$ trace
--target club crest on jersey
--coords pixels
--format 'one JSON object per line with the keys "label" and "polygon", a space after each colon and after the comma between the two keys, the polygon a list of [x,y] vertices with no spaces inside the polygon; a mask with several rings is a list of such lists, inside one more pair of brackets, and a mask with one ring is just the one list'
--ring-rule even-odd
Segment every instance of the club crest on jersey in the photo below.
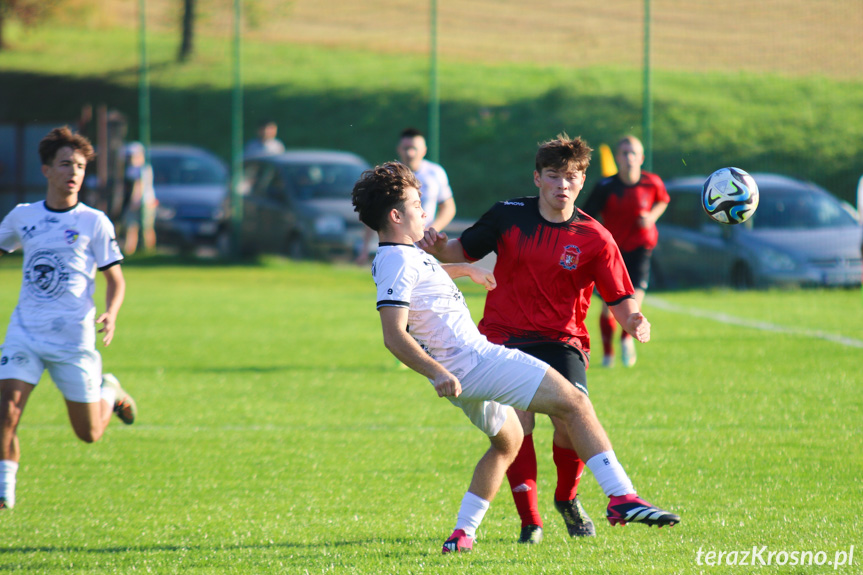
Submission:
{"label": "club crest on jersey", "polygon": [[67,243],[71,245],[76,242],[79,236],[79,232],[77,230],[69,229],[65,231],[65,239]]}
{"label": "club crest on jersey", "polygon": [[53,301],[61,297],[65,292],[70,276],[65,263],[59,256],[52,251],[43,249],[38,251],[27,259],[24,266],[24,282],[29,292],[36,300],[44,302]]}
{"label": "club crest on jersey", "polygon": [[579,260],[581,251],[579,247],[574,245],[565,246],[559,262],[564,269],[573,270],[578,267]]}

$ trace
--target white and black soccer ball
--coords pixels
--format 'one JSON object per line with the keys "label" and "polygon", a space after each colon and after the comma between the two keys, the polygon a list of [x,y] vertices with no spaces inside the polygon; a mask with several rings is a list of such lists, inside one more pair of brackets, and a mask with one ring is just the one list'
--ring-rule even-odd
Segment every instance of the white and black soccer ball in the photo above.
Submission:
{"label": "white and black soccer ball", "polygon": [[749,219],[757,209],[759,201],[759,191],[756,183],[750,174],[739,168],[730,167],[719,169],[709,176],[702,187],[702,207],[711,219],[717,222],[725,224],[737,224],[742,223]]}

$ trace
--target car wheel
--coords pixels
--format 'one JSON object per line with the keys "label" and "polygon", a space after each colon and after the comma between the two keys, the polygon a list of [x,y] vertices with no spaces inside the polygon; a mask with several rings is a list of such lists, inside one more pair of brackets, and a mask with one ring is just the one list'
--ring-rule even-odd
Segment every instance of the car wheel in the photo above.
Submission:
{"label": "car wheel", "polygon": [[732,268],[731,275],[731,279],[732,287],[737,290],[747,290],[754,287],[754,280],[753,275],[748,265],[743,262],[736,262]]}

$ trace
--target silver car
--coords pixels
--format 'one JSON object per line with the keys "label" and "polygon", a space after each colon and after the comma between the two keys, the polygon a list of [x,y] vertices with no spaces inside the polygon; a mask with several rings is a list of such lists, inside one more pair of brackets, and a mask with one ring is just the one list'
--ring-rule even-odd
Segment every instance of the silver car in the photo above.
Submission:
{"label": "silver car", "polygon": [[702,210],[700,196],[705,176],[670,180],[667,185],[671,200],[667,211],[657,223],[660,238],[653,257],[653,285],[659,289],[712,285],[728,285],[738,289],[784,285],[815,286],[851,286],[861,284],[861,228],[854,210],[817,185],[780,175],[752,174],[759,188],[760,202],[756,212],[749,221],[738,225],[724,225],[713,222]]}
{"label": "silver car", "polygon": [[242,190],[243,208],[240,235],[241,252],[248,254],[262,252],[281,253],[294,258],[346,259],[355,257],[362,245],[364,228],[353,208],[351,197],[353,186],[363,171],[370,167],[367,161],[352,153],[333,150],[292,150],[279,154],[249,158],[245,161]]}

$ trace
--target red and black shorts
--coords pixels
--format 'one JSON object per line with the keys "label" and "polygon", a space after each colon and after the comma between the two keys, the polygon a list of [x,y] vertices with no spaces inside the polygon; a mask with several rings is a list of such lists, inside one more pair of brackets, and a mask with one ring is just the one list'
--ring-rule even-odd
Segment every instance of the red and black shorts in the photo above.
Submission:
{"label": "red and black shorts", "polygon": [[588,395],[585,358],[579,350],[566,344],[553,342],[535,343],[518,345],[513,347],[547,363],[561,374],[579,390]]}

